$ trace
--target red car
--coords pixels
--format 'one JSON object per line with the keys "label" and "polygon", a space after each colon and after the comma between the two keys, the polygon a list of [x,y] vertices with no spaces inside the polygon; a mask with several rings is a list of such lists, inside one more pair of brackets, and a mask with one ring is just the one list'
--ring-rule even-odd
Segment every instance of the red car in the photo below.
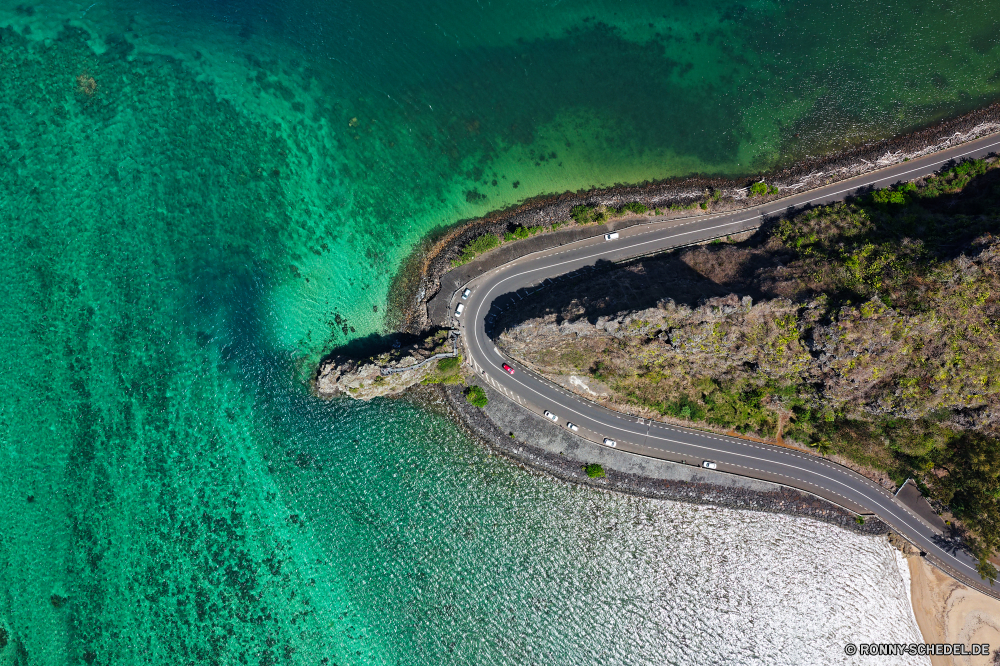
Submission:
{"label": "red car", "polygon": [[510,366],[508,364],[504,363],[502,366],[504,370],[508,372],[509,374],[513,375],[515,374],[515,370]]}

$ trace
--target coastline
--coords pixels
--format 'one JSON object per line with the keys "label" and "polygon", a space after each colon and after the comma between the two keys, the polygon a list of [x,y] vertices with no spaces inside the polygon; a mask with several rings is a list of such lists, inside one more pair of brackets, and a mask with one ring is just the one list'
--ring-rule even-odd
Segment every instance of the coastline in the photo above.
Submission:
{"label": "coastline", "polygon": [[[438,385],[418,396],[412,392],[410,396],[447,416],[490,451],[513,462],[526,471],[561,482],[644,497],[812,519],[868,536],[881,536],[904,557],[909,571],[908,591],[911,610],[924,643],[1000,644],[1000,602],[964,585],[920,555],[920,551],[873,516],[859,526],[851,513],[821,498],[775,484],[710,472],[660,460],[642,459],[615,451],[591,448],[582,456],[574,455],[573,436],[559,429],[548,429],[540,417],[504,400],[493,388],[485,387],[490,400],[483,410],[467,403],[459,386]],[[999,650],[995,647],[988,657],[931,656],[931,666],[987,666]],[[533,427],[532,433],[545,435],[531,443],[503,432],[509,428],[519,428],[523,433],[527,424]],[[591,479],[582,467],[598,460],[606,472],[605,478]],[[633,458],[624,465],[628,470],[617,469],[615,455]]]}
{"label": "coastline", "polygon": [[[692,176],[615,187],[537,196],[517,205],[432,231],[413,250],[397,271],[389,291],[385,325],[387,329],[415,334],[425,331],[432,325],[427,309],[428,303],[442,290],[442,277],[454,269],[453,261],[470,241],[487,233],[501,235],[518,226],[532,228],[570,220],[570,208],[579,205],[604,205],[619,206],[631,202],[639,202],[651,209],[691,204],[705,198],[707,192],[718,192],[718,200],[707,209],[675,214],[677,218],[691,218],[747,208],[860,175],[967,142],[1000,130],[1000,102],[910,133],[823,156],[811,157],[772,171],[735,178]],[[507,259],[560,243],[563,237],[593,235],[593,228],[570,224],[569,228],[516,242],[505,253]],[[761,197],[748,197],[748,186],[759,181],[778,187],[778,194]],[[626,216],[615,221],[614,227],[619,229],[643,222],[644,216]]]}
{"label": "coastline", "polygon": [[[812,518],[865,534],[887,536],[889,543],[905,553],[910,573],[910,606],[925,643],[1000,643],[1000,602],[959,582],[917,554],[917,550],[874,517],[859,525],[849,511],[803,492],[771,484],[722,482],[674,463],[659,466],[676,468],[671,472],[652,471],[652,460],[619,468],[614,461],[596,460],[609,452],[590,450],[581,457],[570,454],[570,447],[536,441],[546,423],[522,409],[522,417],[539,421],[533,427],[508,429],[518,419],[500,418],[490,409],[507,401],[487,387],[490,401],[485,410],[468,404],[457,387],[438,388],[451,418],[490,450],[527,470],[569,483],[647,497]],[[622,205],[636,200],[651,209],[704,196],[707,190],[722,190],[724,208],[716,207],[707,214],[750,207],[766,201],[779,201],[782,196],[765,199],[740,196],[752,179],[687,179],[541,197],[518,206],[458,225],[424,241],[394,279],[389,311],[401,330],[409,332],[424,330],[432,323],[427,304],[440,292],[443,298],[442,278],[453,269],[452,261],[469,241],[486,233],[503,234],[519,225],[528,228],[565,221],[573,205]],[[1000,103],[913,133],[809,161],[764,175],[763,180],[778,187],[782,194],[795,193],[904,162],[914,157],[964,143],[1000,129]],[[479,264],[503,263],[538,249],[543,243],[551,248],[577,236],[596,234],[571,223],[570,228],[512,244]],[[932,664],[987,663],[988,658],[934,657]],[[590,479],[582,468],[597,461],[606,471],[604,478]],[[640,216],[616,220],[608,229],[621,228],[646,221]],[[531,433],[528,442],[516,432]]]}
{"label": "coastline", "polygon": [[[564,482],[644,497],[811,518],[859,533],[873,536],[890,534],[889,528],[879,518],[867,517],[862,525],[856,522],[854,513],[825,500],[801,491],[776,484],[592,446],[589,442],[547,424],[542,418],[503,399],[502,395],[487,385],[484,389],[489,399],[486,408],[480,409],[466,402],[460,386],[440,386],[436,389],[443,400],[448,415],[471,436],[482,443],[486,448],[527,470],[554,478]],[[582,466],[596,462],[604,468],[606,477],[595,479],[588,477]],[[532,432],[531,443],[520,433]]]}

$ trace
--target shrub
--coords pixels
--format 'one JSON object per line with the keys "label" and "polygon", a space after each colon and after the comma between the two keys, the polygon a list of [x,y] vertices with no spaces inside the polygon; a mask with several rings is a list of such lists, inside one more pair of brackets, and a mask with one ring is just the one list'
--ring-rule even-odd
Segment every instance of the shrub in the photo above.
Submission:
{"label": "shrub", "polygon": [[627,211],[636,214],[642,214],[646,213],[649,209],[644,204],[637,202],[632,202],[624,205],[622,208],[623,211]]}
{"label": "shrub", "polygon": [[865,523],[865,518],[861,515],[856,515],[855,520],[856,524],[860,525],[864,525]]}
{"label": "shrub", "polygon": [[700,204],[700,208],[704,210],[707,210],[708,208],[708,203],[706,202],[701,202]]}
{"label": "shrub", "polygon": [[877,205],[883,206],[894,205],[906,205],[909,201],[908,196],[901,191],[889,189],[879,189],[872,193],[872,202]]}
{"label": "shrub", "polygon": [[475,407],[483,408],[487,405],[488,401],[485,391],[482,387],[475,385],[468,387],[465,391],[466,400]]}
{"label": "shrub", "polygon": [[749,193],[751,197],[761,196],[766,195],[769,191],[767,184],[762,181],[753,184],[750,188]]}
{"label": "shrub", "polygon": [[500,238],[494,234],[486,234],[475,239],[466,245],[461,252],[458,258],[452,262],[454,266],[460,266],[473,260],[478,255],[486,252],[497,247],[501,244]]}
{"label": "shrub", "polygon": [[467,245],[465,249],[470,250],[478,254],[486,252],[499,246],[500,242],[499,238],[493,234],[487,234],[477,238]]}
{"label": "shrub", "polygon": [[570,215],[578,224],[585,225],[594,222],[594,207],[585,205],[578,205],[571,208]]}
{"label": "shrub", "polygon": [[592,463],[584,466],[583,469],[589,478],[605,478],[606,474],[605,471],[601,465],[596,463]]}

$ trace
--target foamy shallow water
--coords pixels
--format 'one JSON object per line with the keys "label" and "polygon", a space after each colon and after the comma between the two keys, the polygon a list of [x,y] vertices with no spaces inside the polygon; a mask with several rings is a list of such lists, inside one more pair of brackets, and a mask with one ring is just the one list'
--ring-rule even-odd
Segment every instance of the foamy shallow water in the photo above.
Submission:
{"label": "foamy shallow water", "polygon": [[[882,538],[862,536],[807,519],[663,502],[623,499],[599,509],[601,526],[614,536],[585,555],[598,565],[591,573],[596,585],[589,597],[597,606],[581,611],[593,644],[588,648],[567,646],[560,656],[550,653],[557,663],[669,664],[735,664],[788,665],[864,663],[864,657],[847,658],[843,649],[848,642],[908,643],[922,641],[909,601],[909,576],[904,558]],[[880,664],[928,664],[927,657],[880,658]],[[552,624],[570,621],[574,609],[563,607],[567,615]],[[518,663],[493,654],[496,663]]]}
{"label": "foamy shallow water", "polygon": [[[753,514],[719,508],[659,506],[647,547],[656,549],[654,533],[660,532],[671,556],[660,559],[650,592],[661,602],[651,605],[652,622],[664,628],[671,639],[662,641],[663,663],[820,664],[863,663],[864,658],[847,659],[843,648],[850,642],[907,643],[921,641],[909,601],[909,577],[904,558],[881,538],[860,536],[825,524],[786,516]],[[927,657],[890,658],[884,663],[927,664]],[[653,657],[644,663],[659,663]]]}

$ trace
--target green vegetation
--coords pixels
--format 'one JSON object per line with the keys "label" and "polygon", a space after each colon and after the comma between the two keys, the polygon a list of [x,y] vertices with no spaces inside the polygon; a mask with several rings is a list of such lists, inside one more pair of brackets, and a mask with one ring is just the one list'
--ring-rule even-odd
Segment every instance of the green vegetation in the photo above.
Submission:
{"label": "green vegetation", "polygon": [[424,378],[421,383],[426,385],[433,384],[456,385],[462,383],[461,363],[462,359],[461,355],[447,358],[438,360],[433,371]]}
{"label": "green vegetation", "polygon": [[513,232],[507,232],[504,237],[503,242],[510,242],[516,240],[526,239],[535,233],[538,233],[539,227],[536,227],[530,230],[522,226],[519,226],[515,228]]}
{"label": "green vegetation", "polygon": [[595,223],[600,224],[608,220],[630,213],[640,215],[645,214],[651,210],[642,203],[636,202],[625,203],[620,209],[611,206],[599,205],[582,205],[574,206],[570,212],[570,216],[577,224],[586,225]]}
{"label": "green vegetation", "polygon": [[456,260],[453,260],[452,265],[457,266],[463,265],[475,259],[477,255],[481,254],[500,246],[501,242],[500,238],[494,234],[486,234],[473,240],[464,247]]}
{"label": "green vegetation", "polygon": [[585,225],[593,223],[595,221],[594,217],[597,207],[585,205],[578,205],[571,208],[570,215],[577,224]]}
{"label": "green vegetation", "polygon": [[755,244],[710,244],[682,251],[684,262],[710,281],[740,294],[755,294],[755,302],[735,296],[714,299],[699,307],[681,305],[642,311],[620,336],[603,333],[546,350],[564,372],[575,372],[589,361],[589,374],[612,389],[615,399],[653,410],[666,417],[772,439],[788,438],[813,448],[818,455],[839,456],[888,475],[897,485],[912,476],[923,493],[943,502],[962,523],[987,579],[997,575],[987,556],[1000,550],[1000,241],[1000,170],[995,163],[979,160],[960,163],[919,184],[907,183],[775,222]]}
{"label": "green vegetation", "polygon": [[[557,230],[568,225],[568,221],[560,221],[549,225],[526,228],[522,226],[518,226],[512,231],[505,232],[502,238],[491,233],[478,237],[469,243],[463,248],[458,257],[451,262],[453,267],[457,267],[469,263],[478,256],[502,245],[503,243],[526,239],[537,234]],[[586,217],[586,211],[577,214]],[[578,208],[588,208],[578,206],[573,209],[574,211]]]}
{"label": "green vegetation", "polygon": [[776,186],[769,186],[763,181],[752,184],[749,190],[749,195],[753,197],[778,194],[779,190]]}
{"label": "green vegetation", "polygon": [[605,471],[601,465],[596,463],[591,463],[582,467],[587,476],[591,478],[605,478],[606,474]]}
{"label": "green vegetation", "polygon": [[481,386],[473,385],[467,388],[464,393],[467,401],[475,407],[484,408],[488,403],[488,399],[484,389]]}

